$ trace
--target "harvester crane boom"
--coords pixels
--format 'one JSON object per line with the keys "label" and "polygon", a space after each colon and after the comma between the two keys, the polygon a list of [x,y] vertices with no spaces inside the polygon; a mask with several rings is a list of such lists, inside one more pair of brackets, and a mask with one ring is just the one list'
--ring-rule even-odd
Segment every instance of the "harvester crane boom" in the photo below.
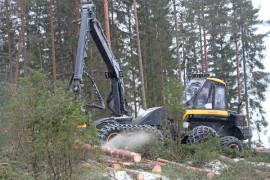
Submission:
{"label": "harvester crane boom", "polygon": [[[87,55],[88,49],[88,41],[90,41],[90,34],[94,41],[105,63],[107,68],[106,77],[110,79],[111,83],[111,91],[107,99],[107,105],[108,109],[112,112],[113,116],[118,117],[125,115],[129,115],[129,112],[126,107],[126,102],[124,96],[124,90],[122,80],[122,72],[116,59],[108,43],[101,27],[100,22],[96,18],[96,9],[94,3],[82,5],[81,14],[81,21],[79,38],[77,50],[77,54],[75,68],[73,78],[73,89],[75,93],[75,97],[80,97],[81,89],[83,81],[83,76],[86,72],[85,71],[85,61],[89,55]],[[94,85],[95,92],[98,97],[99,101],[104,104],[101,96],[95,84]],[[110,107],[110,103],[113,99],[113,107]],[[87,76],[91,78],[92,83],[94,82],[92,78],[87,73]],[[102,106],[99,108],[102,109]]]}

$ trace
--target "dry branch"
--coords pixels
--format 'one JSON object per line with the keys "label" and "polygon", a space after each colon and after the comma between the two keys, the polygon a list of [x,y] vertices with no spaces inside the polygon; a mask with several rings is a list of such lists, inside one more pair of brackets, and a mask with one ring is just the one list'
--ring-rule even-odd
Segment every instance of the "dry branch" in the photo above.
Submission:
{"label": "dry branch", "polygon": [[232,159],[225,156],[222,156],[222,155],[218,158],[221,160],[226,161],[230,163],[237,163],[237,162],[245,160],[245,159],[242,158],[238,159]]}
{"label": "dry branch", "polygon": [[166,163],[164,163],[156,161],[148,160],[147,158],[146,162],[150,164],[156,164],[162,166],[166,165]]}
{"label": "dry branch", "polygon": [[213,171],[206,170],[199,168],[189,166],[179,163],[178,163],[164,159],[158,158],[157,161],[160,162],[174,165],[186,168],[186,169],[193,170],[197,172],[202,172],[208,174],[220,175],[220,173],[216,172],[211,172]]}

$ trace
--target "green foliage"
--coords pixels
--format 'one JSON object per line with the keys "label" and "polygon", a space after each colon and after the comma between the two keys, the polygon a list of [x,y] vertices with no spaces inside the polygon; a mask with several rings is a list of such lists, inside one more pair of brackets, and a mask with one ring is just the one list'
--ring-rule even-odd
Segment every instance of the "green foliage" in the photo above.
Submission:
{"label": "green foliage", "polygon": [[163,92],[165,100],[165,102],[164,106],[166,110],[168,117],[172,119],[177,120],[181,119],[181,116],[185,110],[185,106],[182,104],[180,102],[184,89],[184,88],[180,82],[176,79],[170,79],[172,80],[168,81],[164,88]]}
{"label": "green foliage", "polygon": [[269,169],[268,167],[258,166],[255,165],[245,161],[239,161],[241,162],[231,164],[230,163],[229,168],[225,168],[221,173],[221,175],[217,176],[216,176],[212,179],[216,180],[220,180],[237,179],[269,179]]}
{"label": "green foliage", "polygon": [[176,162],[187,163],[191,164],[190,163],[194,166],[201,166],[208,162],[214,160],[219,156],[220,152],[220,138],[218,137],[213,137],[215,138],[210,138],[206,141],[202,143],[189,145],[190,144],[183,144],[178,141],[173,140],[169,141],[165,144],[163,144],[159,141],[153,141],[152,140],[150,144],[147,144],[147,148],[143,149],[145,151],[141,152],[143,156],[143,157],[151,159],[163,158],[169,160]]}
{"label": "green foliage", "polygon": [[244,157],[247,161],[254,162],[262,162],[269,163],[270,161],[270,157],[269,153],[261,152],[260,153],[255,151],[254,149],[246,149],[242,155],[241,157]]}
{"label": "green foliage", "polygon": [[[227,148],[223,150],[222,153],[224,155],[227,157],[232,158],[236,158],[243,157],[243,153],[240,153],[236,151],[235,150],[230,148]],[[248,154],[247,152],[246,154]],[[244,152],[245,154],[245,151]]]}
{"label": "green foliage", "polygon": [[78,161],[80,155],[77,149],[72,148],[76,139],[82,142],[97,141],[97,132],[95,127],[91,122],[89,129],[82,130],[76,126],[87,121],[88,117],[82,114],[81,109],[81,102],[74,100],[71,93],[66,91],[62,83],[57,83],[54,87],[42,72],[31,71],[27,77],[20,79],[18,85],[11,85],[7,87],[9,98],[7,105],[0,112],[4,115],[3,122],[6,124],[5,129],[8,138],[4,147],[5,151],[1,153],[4,162],[9,162],[13,163],[16,161],[21,162],[17,165],[21,168],[27,168],[33,178],[52,178],[56,179],[63,178],[63,179],[72,178],[73,167]]}
{"label": "green foliage", "polygon": [[162,168],[162,169],[164,173],[162,174],[170,179],[184,179],[199,180],[206,179],[206,177],[205,173],[199,172],[194,171],[186,169],[185,167],[181,167],[176,165],[167,165]]}

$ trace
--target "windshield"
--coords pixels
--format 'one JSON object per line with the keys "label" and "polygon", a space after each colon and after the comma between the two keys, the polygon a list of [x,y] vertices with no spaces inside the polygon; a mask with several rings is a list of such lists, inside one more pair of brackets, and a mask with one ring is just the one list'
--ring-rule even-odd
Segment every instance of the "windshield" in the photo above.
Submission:
{"label": "windshield", "polygon": [[188,84],[185,90],[180,102],[184,104],[188,102],[200,89],[204,83],[205,81],[205,79],[192,79]]}

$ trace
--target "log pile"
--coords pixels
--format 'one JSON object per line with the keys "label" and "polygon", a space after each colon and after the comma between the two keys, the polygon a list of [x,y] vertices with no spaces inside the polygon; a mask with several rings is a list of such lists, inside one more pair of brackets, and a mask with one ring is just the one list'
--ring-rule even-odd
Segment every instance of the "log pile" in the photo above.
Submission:
{"label": "log pile", "polygon": [[[154,173],[161,174],[162,172],[162,166],[169,165],[173,165],[182,167],[186,169],[191,170],[195,172],[202,172],[206,174],[208,179],[212,179],[214,175],[219,175],[219,173],[210,171],[195,167],[189,166],[179,163],[171,161],[165,159],[157,158],[157,160],[156,161],[148,160],[141,162],[141,155],[137,153],[121,149],[115,149],[106,147],[102,147],[101,150],[106,155],[104,160],[105,162],[108,166],[109,170],[114,171],[118,171],[122,170],[124,171],[135,179],[139,180],[143,180],[144,178],[144,173],[140,171],[135,170],[137,171],[131,169],[139,169],[147,171],[150,171]],[[86,152],[92,151],[96,149],[97,148],[87,144],[83,145],[83,151]]]}

